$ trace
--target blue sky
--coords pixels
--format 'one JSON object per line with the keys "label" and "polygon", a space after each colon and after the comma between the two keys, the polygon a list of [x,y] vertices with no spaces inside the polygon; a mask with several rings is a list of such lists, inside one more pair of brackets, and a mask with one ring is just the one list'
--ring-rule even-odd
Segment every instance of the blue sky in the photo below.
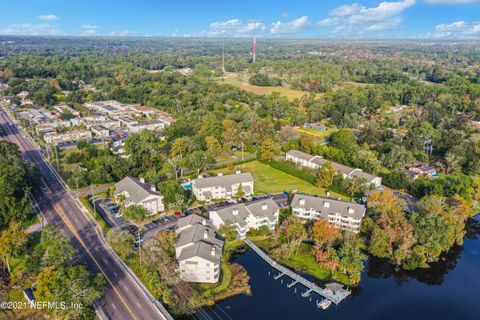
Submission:
{"label": "blue sky", "polygon": [[212,37],[249,37],[254,34],[258,37],[283,38],[420,38],[443,39],[480,39],[480,0],[389,0],[385,1],[367,0],[295,0],[242,0],[238,1],[196,0],[81,0],[3,0],[0,4],[0,34],[21,35],[143,36]]}

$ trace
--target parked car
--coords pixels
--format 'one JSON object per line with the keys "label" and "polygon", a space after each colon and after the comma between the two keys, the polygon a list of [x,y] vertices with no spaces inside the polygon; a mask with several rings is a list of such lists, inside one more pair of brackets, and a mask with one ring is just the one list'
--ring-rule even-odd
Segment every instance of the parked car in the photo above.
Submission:
{"label": "parked car", "polygon": [[132,233],[137,233],[139,230],[139,228],[133,225],[129,225],[127,228],[128,231]]}
{"label": "parked car", "polygon": [[174,215],[178,217],[181,217],[182,216],[181,212],[175,212]]}
{"label": "parked car", "polygon": [[138,243],[134,243],[134,253],[138,253],[138,252],[140,248],[140,244]]}

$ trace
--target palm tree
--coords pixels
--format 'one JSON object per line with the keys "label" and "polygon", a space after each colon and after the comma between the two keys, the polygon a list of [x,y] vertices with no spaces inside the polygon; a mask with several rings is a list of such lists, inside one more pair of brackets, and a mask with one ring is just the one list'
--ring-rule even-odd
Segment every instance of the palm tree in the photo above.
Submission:
{"label": "palm tree", "polygon": [[175,175],[175,179],[178,179],[178,171],[180,167],[182,159],[181,155],[177,155],[172,157],[171,157],[166,161],[171,168]]}

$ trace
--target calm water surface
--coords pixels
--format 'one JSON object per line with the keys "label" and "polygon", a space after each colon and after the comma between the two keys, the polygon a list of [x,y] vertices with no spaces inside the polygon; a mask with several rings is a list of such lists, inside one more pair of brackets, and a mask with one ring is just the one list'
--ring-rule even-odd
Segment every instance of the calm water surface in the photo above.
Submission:
{"label": "calm water surface", "polygon": [[300,285],[296,285],[296,290],[287,288],[287,283],[292,282],[286,276],[283,281],[273,279],[273,273],[270,267],[250,250],[238,257],[233,261],[244,266],[250,276],[251,296],[237,296],[219,303],[214,307],[205,309],[195,315],[190,319],[261,320],[271,319],[280,320],[339,319],[433,319],[437,320],[464,319],[480,319],[480,242],[476,239],[480,235],[479,216],[471,224],[463,246],[452,248],[444,258],[429,269],[415,272],[396,272],[387,264],[377,259],[370,259],[367,263],[360,285],[352,290],[352,295],[337,306],[333,305],[326,311],[317,309],[315,303],[318,297],[312,293],[311,299],[301,297],[301,293],[306,290]]}

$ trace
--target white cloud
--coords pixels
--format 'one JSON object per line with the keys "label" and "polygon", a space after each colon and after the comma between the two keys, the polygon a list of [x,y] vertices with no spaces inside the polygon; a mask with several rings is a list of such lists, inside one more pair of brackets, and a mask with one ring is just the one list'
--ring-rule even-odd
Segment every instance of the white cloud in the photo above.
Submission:
{"label": "white cloud", "polygon": [[122,30],[118,31],[114,31],[110,32],[110,35],[113,36],[126,36],[133,35],[137,34],[137,32],[128,30]]}
{"label": "white cloud", "polygon": [[475,3],[480,2],[480,0],[425,0],[429,3],[434,4],[464,4]]}
{"label": "white cloud", "polygon": [[302,16],[300,18],[286,22],[277,21],[277,22],[272,23],[270,30],[270,33],[275,34],[293,34],[298,33],[305,30],[306,29],[310,26],[307,16]]}
{"label": "white cloud", "polygon": [[25,23],[23,24],[15,24],[11,25],[0,31],[1,34],[10,35],[56,35],[60,33],[56,27],[49,24],[37,24]]}
{"label": "white cloud", "polygon": [[256,21],[243,21],[239,19],[231,19],[226,21],[220,22],[215,22],[210,24],[208,31],[201,32],[201,36],[243,36],[255,34],[259,34],[264,32],[266,28],[262,22]]}
{"label": "white cloud", "polygon": [[85,24],[80,27],[82,30],[83,28],[82,34],[85,35],[93,35],[97,34],[98,26],[95,25]]}
{"label": "white cloud", "polygon": [[50,21],[55,20],[59,20],[59,17],[53,14],[43,14],[45,15],[41,15],[36,18],[39,18],[37,19]]}
{"label": "white cloud", "polygon": [[378,32],[399,29],[401,22],[401,16],[402,12],[415,4],[416,0],[403,0],[394,2],[388,1],[382,2],[375,7],[366,7],[356,3],[341,6],[333,10],[330,14],[328,18],[321,20],[318,24],[321,26],[332,27],[332,33],[348,36],[363,35],[369,32]]}
{"label": "white cloud", "polygon": [[460,20],[462,21],[458,21],[448,24],[440,24],[435,27],[435,32],[431,33],[431,37],[439,38],[460,39],[480,39],[480,22],[476,22],[471,24],[467,22]]}
{"label": "white cloud", "polygon": [[228,36],[237,37],[249,37],[253,35],[262,35],[266,36],[269,35],[294,34],[305,30],[311,26],[307,16],[304,16],[297,19],[285,22],[281,21],[274,22],[269,25],[261,21],[250,20],[246,21],[239,19],[233,19],[217,22],[210,23],[208,30],[189,34],[186,36],[207,37],[214,37],[219,36],[230,37]]}

